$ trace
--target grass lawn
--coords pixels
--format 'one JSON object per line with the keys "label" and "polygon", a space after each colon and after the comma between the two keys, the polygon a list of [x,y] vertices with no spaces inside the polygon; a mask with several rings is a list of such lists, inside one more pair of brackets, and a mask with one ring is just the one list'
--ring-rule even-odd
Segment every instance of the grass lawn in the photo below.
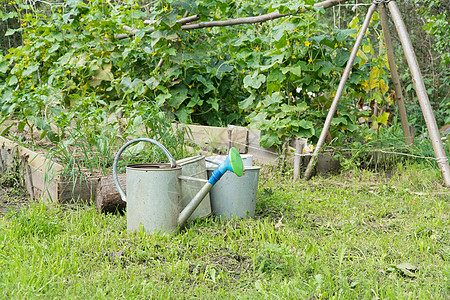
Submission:
{"label": "grass lawn", "polygon": [[294,182],[272,170],[265,170],[260,176],[256,219],[221,221],[212,217],[191,223],[179,234],[149,236],[143,232],[127,233],[125,216],[98,214],[93,206],[62,206],[47,208],[41,204],[32,204],[27,208],[10,213],[0,219],[0,299],[56,298],[93,299],[137,298],[166,299],[430,299],[450,299],[450,190],[443,187],[440,171],[415,165],[399,166],[388,174],[354,170],[330,177],[316,177],[309,181]]}

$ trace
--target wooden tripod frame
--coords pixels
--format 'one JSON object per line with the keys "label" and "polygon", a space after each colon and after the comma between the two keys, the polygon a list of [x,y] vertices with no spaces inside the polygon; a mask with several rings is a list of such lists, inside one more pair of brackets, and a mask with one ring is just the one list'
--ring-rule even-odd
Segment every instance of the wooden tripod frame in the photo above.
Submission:
{"label": "wooden tripod frame", "polygon": [[369,8],[367,14],[341,78],[339,85],[329,111],[322,131],[317,144],[305,172],[304,178],[308,179],[310,178],[317,156],[324,144],[326,135],[330,127],[332,119],[335,113],[356,56],[373,14],[378,6],[381,19],[383,32],[391,75],[393,80],[402,127],[406,143],[410,144],[412,140],[407,119],[405,106],[403,100],[400,83],[396,68],[385,6],[387,6],[390,12],[402,45],[403,50],[408,63],[419,102],[427,127],[438,165],[441,171],[446,186],[450,188],[450,168],[437,125],[429,100],[425,87],[423,79],[411,41],[397,5],[395,1],[383,0],[374,0],[373,4]]}

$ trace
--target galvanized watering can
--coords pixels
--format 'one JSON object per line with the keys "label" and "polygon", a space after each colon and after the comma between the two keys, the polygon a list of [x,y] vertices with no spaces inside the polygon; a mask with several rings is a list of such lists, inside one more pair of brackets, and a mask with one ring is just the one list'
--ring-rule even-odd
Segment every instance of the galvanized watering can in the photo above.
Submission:
{"label": "galvanized watering can", "polygon": [[[150,233],[161,232],[172,232],[183,226],[205,197],[217,181],[228,171],[235,173],[240,178],[243,174],[243,163],[240,155],[236,148],[231,148],[230,152],[226,160],[217,167],[212,173],[210,178],[182,210],[181,199],[180,177],[186,179],[186,176],[182,176],[182,167],[176,163],[176,161],[166,148],[160,143],[152,139],[146,138],[141,138],[130,141],[121,147],[114,160],[113,169],[113,176],[115,184],[123,201],[127,202],[127,229],[131,231],[138,230],[140,226],[143,226],[144,230]],[[164,152],[170,163],[155,163],[131,164],[126,167],[126,185],[127,193],[125,193],[120,185],[117,175],[117,165],[121,155],[126,148],[131,145],[141,141],[149,142],[157,146]]]}

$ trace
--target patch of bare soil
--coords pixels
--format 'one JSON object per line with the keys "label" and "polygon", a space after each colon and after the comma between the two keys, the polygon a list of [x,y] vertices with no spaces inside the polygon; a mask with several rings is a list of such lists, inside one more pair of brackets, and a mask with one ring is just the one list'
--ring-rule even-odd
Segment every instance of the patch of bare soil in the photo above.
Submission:
{"label": "patch of bare soil", "polygon": [[23,191],[19,191],[15,189],[6,187],[0,187],[0,218],[4,217],[10,212],[18,211],[22,208],[27,206],[29,204],[30,200]]}

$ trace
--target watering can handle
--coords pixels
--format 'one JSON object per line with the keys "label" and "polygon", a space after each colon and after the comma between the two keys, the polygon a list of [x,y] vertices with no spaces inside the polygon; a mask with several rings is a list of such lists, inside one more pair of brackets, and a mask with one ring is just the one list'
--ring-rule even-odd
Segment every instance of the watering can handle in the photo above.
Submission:
{"label": "watering can handle", "polygon": [[120,148],[114,160],[113,167],[113,176],[114,182],[118,190],[122,200],[126,202],[126,195],[124,191],[120,185],[117,174],[117,165],[120,157],[123,151],[129,146],[138,142],[145,141],[145,142],[149,142],[159,147],[166,155],[170,162],[171,167],[175,167],[176,165],[176,161],[172,155],[170,153],[162,144],[155,140],[147,138],[137,138],[139,139],[135,139],[128,142]]}

